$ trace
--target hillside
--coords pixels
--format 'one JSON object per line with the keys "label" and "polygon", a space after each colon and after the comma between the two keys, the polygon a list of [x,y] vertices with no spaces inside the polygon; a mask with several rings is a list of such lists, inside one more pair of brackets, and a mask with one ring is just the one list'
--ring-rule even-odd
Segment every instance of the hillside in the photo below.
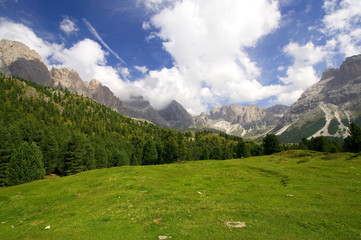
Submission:
{"label": "hillside", "polygon": [[[136,166],[95,170],[61,178],[52,178],[0,190],[0,232],[2,240],[19,239],[161,239],[162,235],[168,239],[268,239],[357,239],[360,235],[361,215],[360,210],[361,159],[360,155],[344,154],[327,154],[299,151],[292,151],[269,156],[235,160],[191,162],[186,163],[154,166]],[[245,228],[231,228],[239,223],[245,223]]]}
{"label": "hillside", "polygon": [[[120,114],[88,98],[70,92],[66,90],[40,86],[33,82],[13,77],[0,76],[0,186],[19,184],[43,177],[44,174],[25,180],[16,174],[10,174],[9,170],[24,176],[28,175],[21,169],[32,169],[33,165],[26,161],[43,162],[35,169],[40,169],[48,174],[69,175],[91,169],[125,165],[143,165],[169,163],[188,160],[221,159],[230,159],[236,156],[238,142],[243,139],[207,132],[181,133],[173,130],[161,128],[144,120],[135,120]],[[254,148],[260,148],[253,143],[247,143],[250,151]],[[35,159],[28,158],[33,155],[40,155]]]}

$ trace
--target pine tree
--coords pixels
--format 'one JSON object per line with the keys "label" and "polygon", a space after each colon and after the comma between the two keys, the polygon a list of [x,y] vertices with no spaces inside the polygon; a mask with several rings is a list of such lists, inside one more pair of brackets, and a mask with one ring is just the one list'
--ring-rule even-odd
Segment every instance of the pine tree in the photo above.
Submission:
{"label": "pine tree", "polygon": [[117,166],[131,165],[130,164],[130,160],[131,160],[129,156],[125,150],[123,149],[119,150],[118,150],[114,153],[112,162],[112,166],[116,167]]}
{"label": "pine tree", "polygon": [[34,142],[30,144],[27,142],[23,142],[17,149],[12,156],[9,162],[7,170],[7,185],[15,185],[24,183],[44,178],[45,175],[45,171],[42,160],[42,154],[38,146]]}
{"label": "pine tree", "polygon": [[241,138],[238,142],[236,149],[236,157],[239,158],[246,158],[250,156],[250,153],[248,148],[247,147],[245,142],[244,142]]}
{"label": "pine tree", "polygon": [[148,165],[157,164],[158,156],[157,149],[155,144],[153,140],[151,139],[149,139],[145,145],[143,149],[143,153],[142,164],[144,165]]}
{"label": "pine tree", "polygon": [[281,146],[280,142],[277,137],[276,135],[272,134],[267,134],[265,138],[263,140],[264,153],[267,155],[282,151],[281,150]]}
{"label": "pine tree", "polygon": [[361,128],[354,123],[351,123],[349,127],[349,133],[350,135],[344,139],[344,150],[347,151],[356,153],[361,151]]}
{"label": "pine tree", "polygon": [[76,133],[75,132],[67,143],[65,147],[63,156],[64,160],[64,171],[65,175],[70,175],[78,173],[83,171],[86,170],[86,166],[83,164],[86,162],[87,154],[87,149],[85,141],[85,139],[82,134]]}

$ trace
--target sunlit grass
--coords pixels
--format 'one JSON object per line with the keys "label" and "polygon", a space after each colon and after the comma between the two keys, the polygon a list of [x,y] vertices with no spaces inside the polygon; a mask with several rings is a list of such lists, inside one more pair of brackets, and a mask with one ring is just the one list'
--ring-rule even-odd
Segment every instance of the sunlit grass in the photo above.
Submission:
{"label": "sunlit grass", "polygon": [[[359,239],[361,232],[361,157],[347,154],[328,155],[320,153],[293,151],[270,156],[222,161],[203,161],[154,166],[123,167],[90,171],[64,178],[53,178],[0,190],[0,239],[158,239],[158,236],[170,236],[174,239]],[[230,228],[225,224],[230,221],[247,223],[245,228]]]}

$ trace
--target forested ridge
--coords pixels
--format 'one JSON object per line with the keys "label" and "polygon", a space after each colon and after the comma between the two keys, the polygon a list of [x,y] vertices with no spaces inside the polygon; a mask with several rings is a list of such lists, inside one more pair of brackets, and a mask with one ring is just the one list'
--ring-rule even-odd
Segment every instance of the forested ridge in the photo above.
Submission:
{"label": "forested ridge", "polygon": [[361,128],[352,122],[350,126],[350,136],[345,139],[343,144],[335,140],[333,141],[321,136],[309,140],[303,139],[299,144],[287,145],[282,145],[274,134],[267,134],[261,143],[246,141],[239,137],[232,136],[222,133],[213,133],[209,131],[199,131],[177,132],[171,129],[164,129],[144,120],[132,119],[123,115],[88,98],[72,93],[65,89],[60,89],[45,87],[30,81],[10,76],[0,75],[0,186],[15,185],[43,178],[47,174],[56,174],[62,176],[75,174],[87,170],[126,165],[149,165],[171,163],[181,161],[204,160],[211,159],[220,160],[270,154],[284,150],[295,149],[306,149],[325,152],[335,152],[344,151],[357,152],[361,151]]}
{"label": "forested ridge", "polygon": [[213,134],[209,131],[180,133],[170,129],[164,129],[146,121],[132,119],[122,115],[88,98],[71,93],[65,89],[58,89],[41,86],[23,79],[0,75],[0,185],[13,185],[43,178],[45,174],[71,175],[86,170],[125,165],[141,165],[171,163],[178,161],[213,159],[225,159],[262,154],[262,147],[252,142],[244,142],[241,138],[229,136],[225,134]]}

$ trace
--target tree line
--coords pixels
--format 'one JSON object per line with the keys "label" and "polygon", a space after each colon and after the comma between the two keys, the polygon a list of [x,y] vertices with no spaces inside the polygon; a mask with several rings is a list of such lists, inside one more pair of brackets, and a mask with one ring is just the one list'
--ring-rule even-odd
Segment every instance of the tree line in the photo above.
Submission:
{"label": "tree line", "polygon": [[[41,86],[23,79],[0,75],[0,186],[14,185],[44,178],[45,174],[54,173],[61,176],[71,175],[84,171],[93,169],[127,165],[148,165],[170,163],[181,161],[203,160],[212,159],[219,160],[271,154],[288,148],[311,148],[317,144],[310,140],[304,140],[298,145],[289,146],[281,145],[276,136],[271,134],[266,136],[262,142],[247,141],[239,137],[213,133],[209,131],[199,131],[177,132],[171,129],[165,129],[148,122],[132,119],[122,115],[88,98],[71,93],[65,89],[57,89]],[[359,146],[360,139],[349,138],[344,145],[355,151],[355,145]],[[350,131],[360,131],[355,124]],[[329,148],[339,150],[339,146]]]}
{"label": "tree line", "polygon": [[244,156],[239,149],[241,143],[247,147],[247,155],[262,155],[262,145],[252,142],[245,142],[242,138],[230,136],[225,134],[217,134],[207,131],[190,131],[182,133],[169,129],[160,128],[149,122],[137,120],[124,116],[88,98],[72,93],[65,89],[58,89],[41,86],[23,79],[0,75],[0,186],[19,184],[43,178],[45,174],[54,173],[61,176],[69,175],[92,169],[126,165],[140,165],[161,164],[182,161],[213,159],[221,160]]}

